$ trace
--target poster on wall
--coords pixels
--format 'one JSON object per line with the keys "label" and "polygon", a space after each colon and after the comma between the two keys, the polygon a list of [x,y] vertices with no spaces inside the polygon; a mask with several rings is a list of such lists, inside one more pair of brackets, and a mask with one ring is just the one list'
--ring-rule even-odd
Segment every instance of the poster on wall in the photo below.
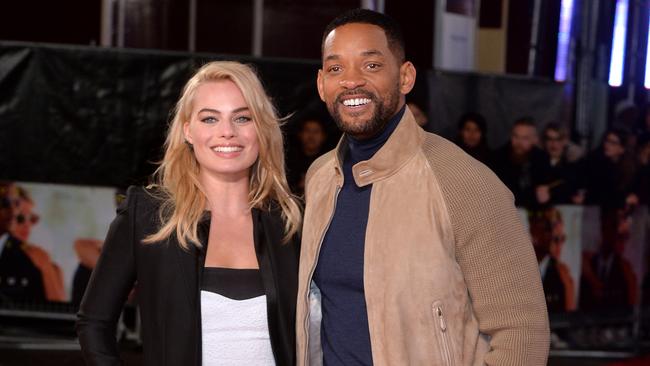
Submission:
{"label": "poster on wall", "polygon": [[610,315],[621,314],[630,314],[640,301],[644,275],[647,271],[645,259],[647,255],[645,247],[648,216],[646,207],[638,207],[632,211],[618,210],[605,210],[592,206],[561,205],[532,211],[519,209],[520,216],[531,236],[531,240],[538,262],[549,313],[563,313],[576,311],[588,313],[597,312]]}
{"label": "poster on wall", "polygon": [[587,229],[582,231],[584,239],[582,256],[583,260],[580,288],[581,295],[578,310],[585,312],[596,312],[616,316],[627,316],[633,313],[634,308],[640,303],[644,274],[647,270],[645,260],[646,254],[647,207],[641,206],[631,210],[594,210],[585,215],[583,226]]}
{"label": "poster on wall", "polygon": [[0,277],[0,307],[19,308],[23,305],[62,303],[78,304],[100,252],[108,228],[115,215],[117,196],[116,188],[20,182],[0,182]]}
{"label": "poster on wall", "polygon": [[550,313],[562,313],[576,310],[579,297],[579,287],[581,271],[583,232],[582,228],[585,206],[562,205],[548,208],[543,210],[529,211],[519,209],[520,216],[524,225],[530,233],[533,246],[537,258],[548,309]]}

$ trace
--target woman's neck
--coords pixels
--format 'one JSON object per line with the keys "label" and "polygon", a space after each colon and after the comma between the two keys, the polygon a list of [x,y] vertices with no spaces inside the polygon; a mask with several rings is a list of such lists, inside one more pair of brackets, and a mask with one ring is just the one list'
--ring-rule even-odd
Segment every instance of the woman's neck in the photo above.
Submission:
{"label": "woman's neck", "polygon": [[249,195],[250,191],[248,174],[237,177],[230,176],[226,179],[220,176],[205,174],[200,175],[201,182],[205,191],[207,201],[207,205],[206,209],[210,210],[213,216],[228,217],[236,217],[250,213],[249,200]]}

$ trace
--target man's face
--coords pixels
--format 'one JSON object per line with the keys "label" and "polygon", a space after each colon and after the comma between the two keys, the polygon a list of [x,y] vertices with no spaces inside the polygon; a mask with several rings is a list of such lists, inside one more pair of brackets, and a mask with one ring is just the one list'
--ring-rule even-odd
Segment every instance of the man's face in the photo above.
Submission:
{"label": "man's face", "polygon": [[544,145],[546,152],[552,157],[550,158],[558,159],[561,157],[567,143],[567,139],[562,136],[560,132],[555,130],[550,129],[545,132],[544,137]]}
{"label": "man's face", "polygon": [[323,47],[323,67],[318,73],[317,85],[320,97],[326,104],[329,111],[337,125],[343,132],[359,139],[367,139],[380,133],[392,116],[394,116],[404,103],[404,96],[412,89],[415,78],[415,69],[410,62],[401,63],[390,49],[384,32],[379,26],[357,23],[352,23],[338,27],[327,35]]}
{"label": "man's face", "polygon": [[514,155],[524,155],[529,153],[537,142],[537,138],[536,129],[532,126],[518,125],[513,128],[511,135],[511,142]]}

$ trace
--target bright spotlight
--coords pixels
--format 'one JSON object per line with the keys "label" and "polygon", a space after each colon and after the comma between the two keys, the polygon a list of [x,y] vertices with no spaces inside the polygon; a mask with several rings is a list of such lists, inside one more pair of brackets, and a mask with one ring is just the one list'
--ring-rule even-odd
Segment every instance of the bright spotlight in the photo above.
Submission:
{"label": "bright spotlight", "polygon": [[628,0],[617,0],[616,5],[612,46],[611,53],[609,77],[609,85],[616,87],[621,86],[623,78],[627,26],[628,6]]}

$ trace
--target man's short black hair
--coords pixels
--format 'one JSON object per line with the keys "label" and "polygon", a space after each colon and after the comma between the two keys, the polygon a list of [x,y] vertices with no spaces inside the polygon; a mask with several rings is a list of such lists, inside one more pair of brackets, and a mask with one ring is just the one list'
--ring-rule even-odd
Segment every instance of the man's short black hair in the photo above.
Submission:
{"label": "man's short black hair", "polygon": [[338,16],[327,25],[323,34],[321,46],[321,52],[323,49],[325,40],[329,33],[335,29],[344,25],[354,23],[371,24],[379,27],[384,31],[390,50],[402,64],[405,60],[405,44],[402,32],[400,26],[393,18],[381,13],[366,9],[352,9]]}

